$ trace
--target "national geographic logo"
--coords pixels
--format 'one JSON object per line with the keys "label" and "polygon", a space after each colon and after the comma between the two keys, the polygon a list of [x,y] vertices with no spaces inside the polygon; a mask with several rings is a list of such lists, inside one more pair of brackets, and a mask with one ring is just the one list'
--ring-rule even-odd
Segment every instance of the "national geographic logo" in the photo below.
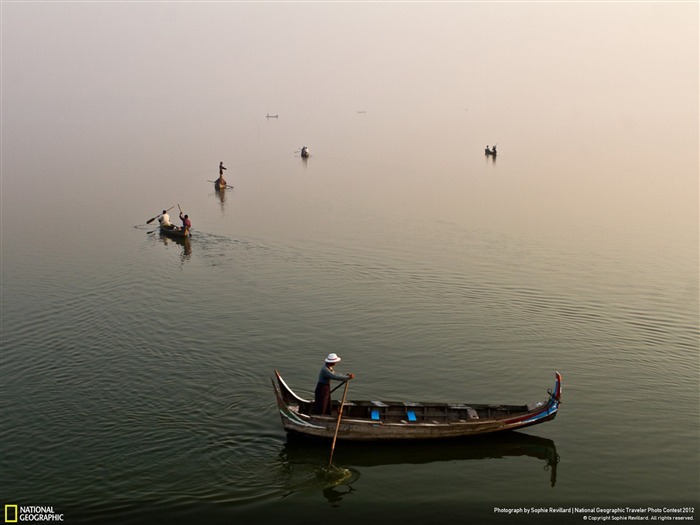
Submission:
{"label": "national geographic logo", "polygon": [[50,522],[64,522],[64,515],[54,511],[53,506],[28,506],[10,505],[6,504],[4,508],[4,519],[5,523]]}

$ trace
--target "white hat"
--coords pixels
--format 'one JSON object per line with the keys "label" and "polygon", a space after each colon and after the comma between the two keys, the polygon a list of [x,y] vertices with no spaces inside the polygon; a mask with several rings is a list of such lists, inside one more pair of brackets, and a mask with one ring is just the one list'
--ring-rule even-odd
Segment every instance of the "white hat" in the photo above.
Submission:
{"label": "white hat", "polygon": [[338,355],[334,353],[330,353],[325,360],[326,363],[332,364],[337,363],[341,361],[341,358],[337,356]]}

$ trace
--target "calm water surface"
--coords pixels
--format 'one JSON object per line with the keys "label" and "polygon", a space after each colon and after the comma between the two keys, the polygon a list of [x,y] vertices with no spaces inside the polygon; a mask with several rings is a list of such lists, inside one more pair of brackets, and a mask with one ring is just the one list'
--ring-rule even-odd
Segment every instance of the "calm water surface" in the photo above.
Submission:
{"label": "calm water surface", "polygon": [[[623,114],[600,111],[598,125],[570,129],[568,116],[545,112],[543,119],[566,132],[550,134],[543,144],[543,125],[529,130],[517,119],[496,137],[489,111],[435,102],[427,109],[351,105],[335,100],[332,112],[284,106],[248,113],[207,134],[205,121],[159,128],[153,115],[126,135],[100,122],[91,138],[68,129],[62,137],[43,126],[34,139],[6,132],[2,184],[1,504],[51,505],[71,523],[172,523],[328,519],[345,524],[394,516],[406,523],[425,523],[427,519],[514,523],[527,518],[494,514],[493,507],[571,507],[698,506],[700,489],[698,315],[698,125],[654,133],[660,117],[639,107],[635,128]],[[330,453],[330,444],[289,439],[282,429],[269,376],[276,367],[299,394],[310,395],[324,357],[331,351],[343,356],[339,369],[356,373],[348,394],[356,398],[515,403],[544,400],[558,370],[563,376],[563,404],[556,420],[518,434],[440,444],[380,445],[337,444],[334,462],[349,471],[340,481],[319,475]],[[191,216],[195,231],[188,244],[161,238],[146,221],[162,209],[179,205]],[[222,159],[233,189],[217,195],[210,184]],[[9,147],[32,139],[38,153],[29,166]],[[532,522],[581,522],[581,516],[539,515]],[[498,160],[483,158],[484,145],[499,140]],[[303,161],[295,151],[307,144],[313,157]],[[669,158],[668,144],[688,145]],[[25,182],[39,172],[39,188]]]}

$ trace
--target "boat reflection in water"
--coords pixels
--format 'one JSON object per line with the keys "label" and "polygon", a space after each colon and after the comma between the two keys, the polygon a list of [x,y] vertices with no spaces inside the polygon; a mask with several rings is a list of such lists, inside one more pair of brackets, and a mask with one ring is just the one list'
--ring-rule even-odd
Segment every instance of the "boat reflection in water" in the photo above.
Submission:
{"label": "boat reflection in water", "polygon": [[184,261],[189,260],[192,253],[192,247],[190,237],[173,237],[166,235],[164,235],[161,231],[160,238],[164,245],[176,244],[182,247],[182,251],[181,258]]}
{"label": "boat reflection in water", "polygon": [[289,469],[303,467],[316,470],[317,480],[291,488],[292,493],[305,488],[312,488],[312,484],[322,489],[324,495],[332,505],[338,505],[341,499],[355,490],[351,485],[360,478],[360,467],[370,467],[392,465],[426,464],[436,462],[497,459],[515,457],[530,457],[544,462],[543,470],[549,474],[549,482],[552,488],[556,485],[557,467],[560,459],[553,440],[516,432],[505,432],[486,436],[477,436],[441,441],[437,447],[433,441],[389,442],[344,442],[335,449],[334,463],[346,468],[334,467],[328,476],[328,469],[322,467],[327,461],[329,450],[328,441],[291,434],[287,435],[287,441],[279,456],[281,463]]}

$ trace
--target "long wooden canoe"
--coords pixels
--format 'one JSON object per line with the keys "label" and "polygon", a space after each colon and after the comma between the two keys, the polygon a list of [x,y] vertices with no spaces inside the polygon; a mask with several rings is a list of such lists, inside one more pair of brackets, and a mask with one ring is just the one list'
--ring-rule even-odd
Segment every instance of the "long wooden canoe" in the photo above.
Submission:
{"label": "long wooden canoe", "polygon": [[170,227],[165,227],[161,225],[160,228],[160,233],[169,237],[184,239],[189,238],[191,234],[189,230],[185,231],[180,228],[174,226]]}
{"label": "long wooden canoe", "polygon": [[[559,409],[561,394],[561,375],[556,371],[554,391],[548,390],[548,398],[535,404],[513,405],[463,403],[424,403],[369,400],[345,402],[337,438],[343,440],[370,441],[436,439],[453,438],[526,428],[554,419]],[[303,399],[295,394],[282,378],[276,369],[272,381],[283,426],[287,432],[332,439],[336,430],[338,402],[333,402],[333,412],[330,416],[313,414],[313,401]]]}

